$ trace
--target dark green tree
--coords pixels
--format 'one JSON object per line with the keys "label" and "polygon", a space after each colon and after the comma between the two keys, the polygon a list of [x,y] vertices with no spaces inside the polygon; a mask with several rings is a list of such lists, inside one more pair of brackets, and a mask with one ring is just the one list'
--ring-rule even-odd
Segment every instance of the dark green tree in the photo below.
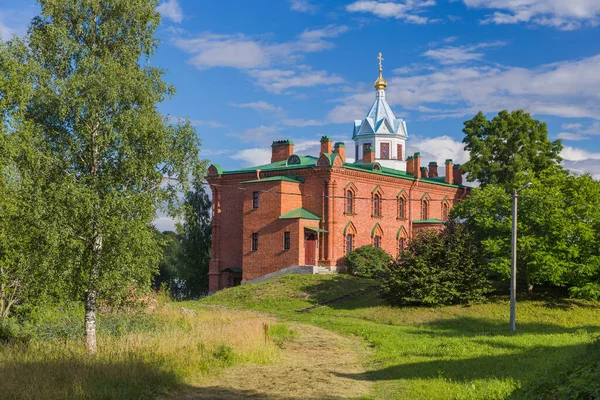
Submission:
{"label": "dark green tree", "polygon": [[349,253],[345,258],[345,263],[348,273],[368,278],[377,278],[384,274],[393,260],[391,256],[381,248],[376,248],[370,245],[366,245],[358,248]]}
{"label": "dark green tree", "polygon": [[[518,206],[518,279],[522,287],[532,290],[535,284],[549,284],[570,288],[573,295],[589,297],[600,297],[600,290],[597,295],[592,295],[595,289],[600,289],[600,239],[600,183],[587,175],[578,176],[556,167],[539,173],[539,178],[526,178],[534,184],[520,194]],[[493,185],[473,189],[469,198],[453,207],[451,217],[464,219],[475,240],[480,243],[485,262],[495,273],[496,279],[509,281],[511,260],[511,198],[502,187]],[[523,178],[514,182],[518,186],[527,182]]]}
{"label": "dark green tree", "polygon": [[23,107],[24,115],[11,129],[19,136],[35,132],[34,142],[42,154],[47,185],[52,186],[44,201],[64,225],[61,231],[68,245],[61,249],[61,263],[69,267],[70,273],[59,276],[71,285],[71,291],[85,302],[85,341],[91,354],[96,351],[96,313],[99,300],[118,304],[149,287],[160,258],[160,250],[151,223],[162,206],[173,216],[177,211],[178,193],[188,191],[188,177],[202,175],[198,154],[199,143],[196,133],[189,123],[173,125],[157,109],[157,105],[174,94],[174,88],[162,80],[163,71],[149,62],[158,42],[154,36],[160,22],[156,0],[39,0],[42,14],[32,21],[27,39],[28,49],[18,60],[32,71],[34,86]]}
{"label": "dark green tree", "polygon": [[481,111],[472,119],[465,122],[463,131],[465,135],[463,141],[465,148],[470,154],[470,159],[462,167],[463,172],[467,173],[467,179],[470,183],[476,180],[483,186],[490,184],[497,184],[511,190],[519,176],[529,176],[534,177],[550,167],[559,165],[561,161],[560,152],[563,148],[560,139],[552,142],[548,139],[546,124],[534,119],[522,110],[509,112],[503,110],[489,122]]}
{"label": "dark green tree", "polygon": [[164,284],[173,296],[178,293],[178,284],[180,280],[180,269],[181,247],[179,235],[176,232],[170,231],[159,232],[157,229],[155,232],[162,250],[162,257],[159,263],[157,275],[154,278],[154,289],[157,290],[161,289]]}
{"label": "dark green tree", "polygon": [[382,275],[381,296],[391,305],[414,305],[435,306],[451,304],[468,304],[485,300],[485,295],[490,292],[490,283],[487,270],[482,262],[479,247],[465,226],[454,221],[449,221],[443,231],[427,230],[421,232],[411,240],[399,259]]}
{"label": "dark green tree", "polygon": [[201,176],[193,181],[193,186],[185,198],[183,223],[177,226],[181,240],[181,256],[179,270],[179,275],[182,285],[182,294],[186,297],[198,297],[208,292],[208,271],[211,254],[212,233],[211,216],[211,202],[205,190]]}

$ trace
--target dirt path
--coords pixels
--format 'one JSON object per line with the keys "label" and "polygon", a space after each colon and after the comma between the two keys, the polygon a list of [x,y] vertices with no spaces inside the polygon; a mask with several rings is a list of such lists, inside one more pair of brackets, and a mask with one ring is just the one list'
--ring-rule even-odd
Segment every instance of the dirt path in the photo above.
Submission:
{"label": "dirt path", "polygon": [[340,376],[340,374],[354,374],[364,372],[363,361],[366,356],[366,351],[357,339],[345,337],[316,327],[303,325],[293,325],[292,328],[298,331],[298,337],[292,342],[285,345],[283,359],[274,365],[248,365],[226,369],[223,374],[190,388],[177,398],[186,400],[199,399],[228,400],[233,399],[271,399],[275,400],[318,399],[355,399],[364,398],[370,391],[371,386],[369,382],[350,379]]}

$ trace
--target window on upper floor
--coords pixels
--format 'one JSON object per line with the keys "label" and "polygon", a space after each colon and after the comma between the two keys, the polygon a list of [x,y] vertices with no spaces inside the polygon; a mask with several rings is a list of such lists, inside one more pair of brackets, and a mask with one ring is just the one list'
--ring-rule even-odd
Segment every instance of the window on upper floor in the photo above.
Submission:
{"label": "window on upper floor", "polygon": [[372,199],[373,205],[373,216],[377,216],[377,217],[381,216],[382,212],[382,204],[381,196],[377,193],[373,195],[373,201]]}
{"label": "window on upper floor", "polygon": [[380,159],[390,159],[390,144],[388,143],[380,143]]}
{"label": "window on upper floor", "polygon": [[346,193],[346,212],[347,214],[351,214],[354,213],[354,193],[351,191],[353,190],[347,190]]}
{"label": "window on upper floor", "polygon": [[449,217],[449,207],[447,203],[443,203],[442,206],[442,220],[447,221]]}
{"label": "window on upper floor", "polygon": [[254,192],[253,193],[253,209],[258,209],[259,205],[259,193],[260,192],[256,191]]}
{"label": "window on upper floor", "polygon": [[284,250],[289,250],[291,247],[291,236],[290,232],[284,232]]}
{"label": "window on upper floor", "polygon": [[403,148],[402,144],[397,144],[397,160],[402,160],[403,158]]}
{"label": "window on upper floor", "polygon": [[406,201],[404,197],[399,197],[398,200],[398,218],[401,219],[405,219],[406,217]]}
{"label": "window on upper floor", "polygon": [[422,220],[426,220],[430,217],[428,217],[429,213],[429,204],[427,200],[422,200],[421,205],[421,218]]}

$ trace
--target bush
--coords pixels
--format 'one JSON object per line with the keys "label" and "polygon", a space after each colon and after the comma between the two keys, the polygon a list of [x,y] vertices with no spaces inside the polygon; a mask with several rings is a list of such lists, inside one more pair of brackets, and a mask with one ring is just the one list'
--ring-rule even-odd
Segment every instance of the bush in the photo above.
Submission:
{"label": "bush", "polygon": [[443,231],[425,230],[409,242],[408,247],[397,261],[390,266],[386,273],[382,275],[381,295],[389,303],[393,305],[416,305],[435,306],[451,304],[466,304],[480,302],[485,299],[485,295],[491,291],[489,280],[481,258],[479,249],[464,226],[453,221],[448,223]]}
{"label": "bush", "polygon": [[345,263],[348,273],[367,278],[378,278],[387,271],[393,260],[394,259],[381,248],[376,248],[370,245],[366,245],[358,248],[349,253],[345,258]]}

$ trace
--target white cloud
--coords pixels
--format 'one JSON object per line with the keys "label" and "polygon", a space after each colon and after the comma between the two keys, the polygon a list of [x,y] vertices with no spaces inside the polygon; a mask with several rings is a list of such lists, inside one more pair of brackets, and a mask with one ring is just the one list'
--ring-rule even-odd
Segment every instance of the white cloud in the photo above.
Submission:
{"label": "white cloud", "polygon": [[256,111],[267,112],[274,112],[279,113],[283,111],[282,107],[276,106],[270,103],[263,101],[258,101],[256,102],[244,103],[238,104],[234,103],[233,106],[241,108],[247,108],[252,109]]}
{"label": "white cloud", "polygon": [[157,6],[156,11],[160,13],[163,17],[169,19],[173,22],[178,23],[182,22],[184,17],[183,12],[178,0],[168,0],[162,3]]}
{"label": "white cloud", "polygon": [[497,10],[487,16],[481,23],[486,24],[492,23],[501,24],[530,23],[557,28],[563,30],[573,30],[585,25],[598,26],[600,15],[600,2],[596,0],[463,0],[467,7]]}
{"label": "white cloud", "polygon": [[575,141],[584,140],[586,139],[586,137],[582,135],[574,133],[564,132],[562,132],[557,135],[559,139]]}
{"label": "white cloud", "polygon": [[406,0],[402,2],[365,0],[360,0],[346,6],[346,11],[351,12],[369,13],[382,18],[395,18],[409,23],[422,24],[432,21],[425,17],[418,15],[423,12],[425,8],[435,5],[435,0]]}
{"label": "white cloud", "polygon": [[[582,60],[561,62],[545,65],[533,69],[500,66],[488,67],[472,67],[452,66],[444,67],[435,71],[408,76],[399,76],[388,79],[387,98],[390,103],[408,110],[417,110],[422,106],[441,109],[430,111],[438,118],[471,116],[480,110],[487,112],[497,112],[504,109],[523,109],[534,114],[555,116],[569,118],[585,118],[600,119],[600,104],[597,99],[600,92],[600,54]],[[362,118],[365,111],[374,99],[374,93],[370,91],[351,95],[340,100],[342,104],[334,108],[328,115],[329,121],[338,123]]]}
{"label": "white cloud", "polygon": [[422,166],[427,166],[427,163],[433,161],[437,162],[439,166],[443,166],[446,159],[452,159],[455,164],[462,164],[469,160],[469,153],[463,149],[465,145],[461,142],[457,141],[450,137],[445,135],[431,138],[426,138],[412,137],[407,142],[407,154],[411,155],[415,152],[421,152]]}
{"label": "white cloud", "polygon": [[324,38],[333,38],[338,36],[348,31],[350,27],[343,25],[339,26],[335,25],[329,25],[325,27],[320,29],[307,29],[302,32],[299,36],[299,40],[305,40],[311,42],[319,41]]}
{"label": "white cloud", "polygon": [[264,144],[269,144],[276,138],[275,134],[281,131],[280,127],[272,125],[261,125],[254,128],[249,128],[244,130],[240,132],[230,132],[225,135],[232,137],[235,137],[245,142],[252,142]]}
{"label": "white cloud", "polygon": [[222,128],[227,126],[217,121],[211,120],[201,120],[185,118],[186,117],[169,116],[169,120],[174,122],[177,123],[184,122],[185,120],[189,120],[190,124],[193,126],[208,126],[212,128]]}
{"label": "white cloud", "polygon": [[457,64],[463,63],[469,61],[478,60],[482,58],[484,54],[476,50],[494,47],[505,46],[507,42],[495,41],[493,42],[485,42],[473,45],[465,46],[448,46],[443,48],[427,50],[423,55],[433,59],[444,65]]}
{"label": "white cloud", "polygon": [[161,232],[168,231],[176,231],[176,224],[182,221],[178,221],[172,218],[167,216],[161,215],[156,218],[153,222],[154,227]]}
{"label": "white cloud", "polygon": [[290,8],[294,11],[315,14],[318,9],[318,7],[314,5],[308,0],[289,0],[290,6]]}
{"label": "white cloud", "polygon": [[262,165],[270,163],[271,155],[271,150],[263,148],[251,148],[249,149],[245,149],[240,151],[236,154],[230,157],[233,159],[238,160],[243,162],[244,166],[255,166]]}
{"label": "white cloud", "polygon": [[300,71],[276,69],[258,69],[249,71],[250,76],[256,79],[256,83],[267,91],[278,94],[287,89],[294,87],[310,87],[320,85],[329,85],[342,83],[343,79],[336,75],[332,75],[325,71],[311,71],[313,70]]}
{"label": "white cloud", "polygon": [[586,150],[576,148],[569,146],[564,146],[564,147],[560,155],[564,160],[573,161],[596,160],[600,160],[600,153],[596,153],[590,152]]}

